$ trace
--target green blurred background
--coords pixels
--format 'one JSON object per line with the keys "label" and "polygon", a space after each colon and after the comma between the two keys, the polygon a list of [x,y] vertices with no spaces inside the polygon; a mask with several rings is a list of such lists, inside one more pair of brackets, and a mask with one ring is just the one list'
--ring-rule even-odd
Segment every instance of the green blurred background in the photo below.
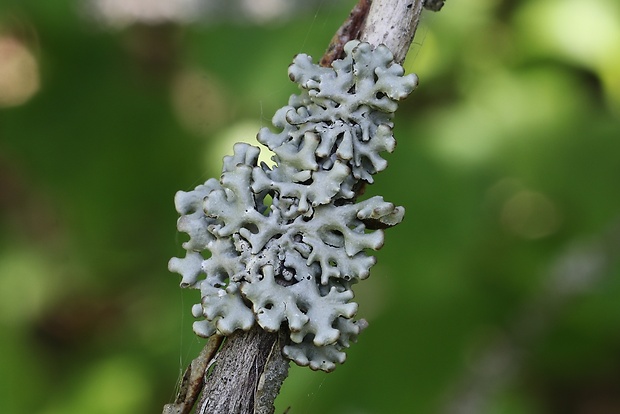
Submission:
{"label": "green blurred background", "polygon": [[[602,414],[620,413],[620,206],[620,4],[615,0],[448,1],[441,13],[426,12],[405,66],[420,76],[420,85],[397,113],[395,133],[399,143],[388,168],[367,191],[407,207],[405,223],[389,231],[371,277],[356,288],[361,314],[371,325],[349,351],[347,363],[329,375],[294,366],[277,402],[279,414],[291,405],[289,413]],[[178,288],[179,276],[166,271],[169,257],[181,255],[184,236],[176,233],[173,195],[219,174],[221,159],[238,139],[253,142],[256,133],[296,89],[285,72],[295,53],[306,52],[318,59],[355,1],[209,1],[103,0],[41,1],[1,0],[0,15],[0,413],[154,413],[173,398],[181,372],[204,344],[192,333],[190,308],[200,294]]]}

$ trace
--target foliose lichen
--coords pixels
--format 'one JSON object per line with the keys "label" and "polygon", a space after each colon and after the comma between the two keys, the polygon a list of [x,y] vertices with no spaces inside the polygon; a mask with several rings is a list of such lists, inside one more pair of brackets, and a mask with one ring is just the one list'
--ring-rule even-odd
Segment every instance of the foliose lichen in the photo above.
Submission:
{"label": "foliose lichen", "polygon": [[375,259],[366,252],[379,249],[384,241],[383,229],[402,221],[404,210],[376,196],[357,202],[357,192],[362,184],[373,182],[373,175],[387,167],[380,153],[394,150],[391,119],[399,101],[409,95],[418,83],[415,75],[403,76],[403,68],[394,62],[390,51],[382,45],[372,50],[370,44],[351,41],[345,47],[346,57],[327,68],[313,64],[309,56],[300,53],[289,68],[289,76],[301,89],[301,94],[291,96],[288,105],[277,111],[272,121],[277,133],[263,127],[258,134],[258,140],[273,152],[274,166],[258,165],[259,148],[243,143],[236,143],[233,156],[224,157],[221,180],[210,179],[190,192],[179,191],[174,200],[179,213],[178,230],[189,234],[189,240],[183,244],[187,256],[170,260],[169,269],[182,275],[181,287],[200,289],[202,302],[192,307],[192,314],[201,320],[194,323],[194,330],[199,336],[229,335],[237,329],[248,330],[256,323],[269,332],[286,327],[290,333],[290,341],[284,348],[285,355],[300,365],[317,370],[331,371],[346,358],[344,351],[367,324],[364,320],[354,320],[358,306],[353,300],[352,285],[367,277]]}

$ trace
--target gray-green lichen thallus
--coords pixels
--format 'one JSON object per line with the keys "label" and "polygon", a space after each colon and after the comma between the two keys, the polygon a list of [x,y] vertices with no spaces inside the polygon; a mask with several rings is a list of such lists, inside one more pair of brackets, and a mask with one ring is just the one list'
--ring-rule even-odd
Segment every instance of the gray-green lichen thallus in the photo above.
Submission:
{"label": "gray-green lichen thallus", "polygon": [[284,348],[285,355],[298,364],[317,370],[331,371],[346,358],[344,351],[366,325],[366,321],[354,319],[358,306],[353,300],[352,285],[368,277],[375,258],[366,254],[369,249],[378,250],[384,242],[383,231],[369,229],[390,227],[402,221],[404,210],[376,196],[357,203],[355,190],[363,183],[372,183],[374,174],[386,168],[387,163],[379,153],[395,149],[391,119],[399,101],[409,95],[418,83],[416,75],[403,76],[403,68],[393,62],[391,51],[382,45],[372,50],[370,44],[351,41],[345,46],[346,58],[332,62],[332,68],[319,67],[306,55],[298,55],[289,69],[289,76],[301,89],[301,94],[291,96],[289,104],[276,112],[272,122],[278,133],[264,127],[258,134],[258,140],[273,151],[274,166],[257,165],[259,149],[246,143],[236,143],[233,155],[224,158],[221,180],[211,179],[189,192],[178,191],[174,202],[179,213],[178,230],[191,236],[183,246],[187,251],[186,257],[170,259],[169,269],[182,275],[181,286],[200,290],[202,299],[192,310],[195,317],[194,330],[199,336],[229,335],[237,329],[248,330],[256,323],[268,331],[277,331],[285,325],[290,333],[289,342]]}

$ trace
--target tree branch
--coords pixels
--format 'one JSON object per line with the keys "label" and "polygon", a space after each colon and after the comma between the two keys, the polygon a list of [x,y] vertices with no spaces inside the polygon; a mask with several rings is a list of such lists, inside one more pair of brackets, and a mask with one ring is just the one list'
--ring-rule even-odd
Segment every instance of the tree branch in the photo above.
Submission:
{"label": "tree branch", "polygon": [[383,44],[391,50],[397,63],[403,63],[416,31],[424,4],[424,0],[373,0],[364,25],[361,31],[360,40],[369,43],[374,46]]}
{"label": "tree branch", "polygon": [[213,335],[209,340],[197,358],[193,360],[186,370],[181,381],[178,393],[174,403],[165,405],[163,410],[163,414],[189,414],[197,400],[204,382],[204,375],[222,343],[223,337],[219,335]]}
{"label": "tree branch", "polygon": [[344,57],[344,46],[349,40],[359,39],[360,34],[370,8],[371,0],[360,0],[358,4],[353,8],[349,15],[349,16],[336,32],[330,43],[326,52],[320,61],[320,65],[326,67],[330,67],[333,61]]}
{"label": "tree branch", "polygon": [[282,352],[283,343],[282,333],[268,333],[256,325],[249,332],[237,331],[227,339],[221,350],[216,356],[213,371],[205,373],[205,381],[196,413],[204,414],[211,413],[239,413],[272,414],[275,410],[274,401],[284,380],[288,374],[289,361],[284,359]]}
{"label": "tree branch", "polygon": [[[279,333],[266,332],[255,324],[250,331],[237,331],[226,339],[217,353],[213,352],[214,344],[210,341],[201,354],[192,364],[188,370],[175,404],[169,404],[164,409],[164,414],[188,413],[196,402],[196,378],[203,378],[201,396],[196,408],[196,413],[205,414],[233,413],[238,414],[273,414],[275,410],[274,401],[284,380],[288,374],[289,361],[284,359],[282,349],[289,337],[286,327],[282,327]],[[413,39],[424,4],[424,0],[372,0],[360,0],[334,37],[320,64],[329,67],[334,60],[342,57],[343,47],[349,40],[358,39],[369,43],[374,46],[385,44],[394,54],[396,62],[402,63]],[[434,4],[444,2],[431,1]]]}

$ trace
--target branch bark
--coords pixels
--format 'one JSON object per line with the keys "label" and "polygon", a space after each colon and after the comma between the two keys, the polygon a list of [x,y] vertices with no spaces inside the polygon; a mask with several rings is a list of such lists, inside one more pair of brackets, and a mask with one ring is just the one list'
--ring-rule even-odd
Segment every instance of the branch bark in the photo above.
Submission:
{"label": "branch bark", "polygon": [[288,373],[289,361],[284,359],[281,351],[284,344],[284,332],[276,333],[269,333],[256,325],[249,332],[237,331],[227,339],[221,350],[215,357],[213,371],[205,373],[205,381],[202,391],[202,395],[196,413],[204,414],[226,413],[271,414],[275,411],[274,401],[284,380]]}
{"label": "branch bark", "polygon": [[424,0],[373,0],[367,17],[364,25],[361,31],[360,40],[369,43],[374,46],[383,44],[391,50],[397,63],[403,63],[416,31],[424,4]]}
{"label": "branch bark", "polygon": [[[224,413],[245,414],[273,414],[275,410],[274,402],[282,383],[288,374],[289,361],[283,357],[282,350],[288,337],[287,332],[269,333],[256,326],[248,332],[237,332],[227,338],[217,353],[212,352],[213,344],[210,340],[203,352],[190,366],[187,378],[202,378],[202,390],[200,400],[196,406],[196,414],[220,414]],[[334,37],[320,64],[327,66],[342,56],[344,43],[357,38],[374,46],[385,44],[393,53],[397,62],[402,63],[413,39],[424,4],[424,0],[360,0]],[[189,413],[197,398],[196,392],[187,392],[188,385],[184,382],[176,402],[165,407],[164,414]],[[434,0],[426,0],[428,9],[430,4],[444,3]],[[195,384],[191,383],[189,388],[194,390]]]}

